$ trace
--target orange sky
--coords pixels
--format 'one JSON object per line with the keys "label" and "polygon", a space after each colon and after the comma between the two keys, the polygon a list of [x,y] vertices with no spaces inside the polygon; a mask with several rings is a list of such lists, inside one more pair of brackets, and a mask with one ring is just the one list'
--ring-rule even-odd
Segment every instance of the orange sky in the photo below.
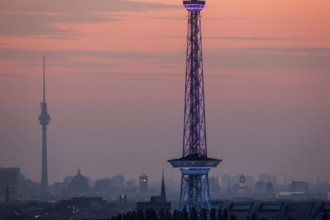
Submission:
{"label": "orange sky", "polygon": [[[174,175],[180,175],[168,165],[166,160],[180,155],[181,147],[186,37],[186,13],[180,1],[155,0],[151,1],[101,0],[47,1],[37,0],[17,1],[5,0],[0,2],[0,100],[1,104],[0,125],[0,165],[5,166],[20,166],[25,175],[35,180],[40,178],[41,131],[37,121],[41,96],[41,70],[42,55],[47,57],[47,98],[52,121],[49,127],[49,157],[50,181],[60,181],[63,176],[74,175],[79,166],[86,175],[96,178],[122,173],[135,179],[143,170],[157,180],[160,170],[164,168]],[[295,179],[314,181],[318,175],[325,180],[330,181],[327,170],[329,149],[330,109],[328,98],[330,91],[330,17],[328,0],[264,0],[208,0],[202,14],[202,22],[209,153],[225,160],[212,175],[247,173],[255,176],[260,172],[268,172],[281,176],[285,174]],[[129,165],[123,161],[126,157],[139,165]],[[317,161],[307,165],[311,155]],[[145,151],[154,156],[145,160]],[[96,160],[89,164],[90,158]],[[278,165],[278,159],[284,162]],[[259,158],[256,152],[264,157]]]}

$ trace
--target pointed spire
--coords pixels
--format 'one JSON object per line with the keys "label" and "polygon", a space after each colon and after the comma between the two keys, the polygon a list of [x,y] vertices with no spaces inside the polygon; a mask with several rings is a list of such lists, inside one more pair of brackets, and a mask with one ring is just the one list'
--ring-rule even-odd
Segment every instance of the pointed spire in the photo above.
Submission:
{"label": "pointed spire", "polygon": [[164,176],[164,170],[162,170],[162,180],[161,189],[161,193],[160,197],[163,202],[166,202],[166,193],[165,189]]}

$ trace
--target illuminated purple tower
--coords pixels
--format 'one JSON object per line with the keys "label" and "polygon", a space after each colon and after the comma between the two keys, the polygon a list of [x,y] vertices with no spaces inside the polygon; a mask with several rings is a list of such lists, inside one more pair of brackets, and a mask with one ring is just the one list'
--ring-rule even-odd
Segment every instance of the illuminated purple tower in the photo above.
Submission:
{"label": "illuminated purple tower", "polygon": [[40,192],[40,196],[44,198],[45,197],[47,197],[49,193],[48,188],[48,178],[47,157],[47,126],[49,123],[51,119],[49,113],[48,115],[47,107],[45,89],[45,57],[43,57],[43,100],[41,103],[41,112],[38,118],[39,122],[42,127],[42,166],[41,175]]}
{"label": "illuminated purple tower", "polygon": [[183,148],[182,157],[177,159],[168,160],[174,168],[179,168],[182,174],[180,200],[180,209],[184,209],[189,212],[194,208],[199,214],[202,209],[210,210],[210,199],[209,192],[208,173],[211,168],[216,166],[222,161],[217,159],[209,158],[207,156],[206,126],[205,119],[204,81],[203,74],[202,42],[201,37],[201,18],[200,13],[205,4],[205,1],[199,0],[192,0],[188,1],[183,1],[184,6],[188,12],[188,26],[187,41],[186,64],[185,95],[184,115]]}

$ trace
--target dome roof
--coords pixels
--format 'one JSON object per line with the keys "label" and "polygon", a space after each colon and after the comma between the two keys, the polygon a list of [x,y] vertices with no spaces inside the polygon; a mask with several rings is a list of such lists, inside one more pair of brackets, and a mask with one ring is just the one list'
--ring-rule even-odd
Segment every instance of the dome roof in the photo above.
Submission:
{"label": "dome roof", "polygon": [[77,174],[73,177],[69,184],[68,189],[69,193],[76,195],[83,194],[84,194],[88,193],[89,189],[89,187],[88,182],[86,177],[81,174],[80,169],[79,169]]}

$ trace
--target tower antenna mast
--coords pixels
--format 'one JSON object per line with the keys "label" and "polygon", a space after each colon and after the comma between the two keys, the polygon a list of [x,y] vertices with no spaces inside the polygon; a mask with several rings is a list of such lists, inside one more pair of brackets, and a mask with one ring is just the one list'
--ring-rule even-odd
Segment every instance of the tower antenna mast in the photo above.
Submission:
{"label": "tower antenna mast", "polygon": [[186,63],[185,85],[184,118],[183,145],[181,158],[169,160],[172,166],[179,169],[182,173],[180,199],[180,208],[189,212],[194,208],[199,214],[202,209],[210,210],[210,201],[208,175],[209,170],[219,164],[221,160],[207,157],[206,127],[205,112],[204,85],[201,26],[201,18],[200,13],[205,5],[205,0],[190,0],[188,1],[183,1],[183,5],[188,12],[188,27],[187,40]]}
{"label": "tower antenna mast", "polygon": [[43,101],[45,104],[46,100],[46,94],[45,85],[46,87],[45,82],[45,56],[43,56]]}

